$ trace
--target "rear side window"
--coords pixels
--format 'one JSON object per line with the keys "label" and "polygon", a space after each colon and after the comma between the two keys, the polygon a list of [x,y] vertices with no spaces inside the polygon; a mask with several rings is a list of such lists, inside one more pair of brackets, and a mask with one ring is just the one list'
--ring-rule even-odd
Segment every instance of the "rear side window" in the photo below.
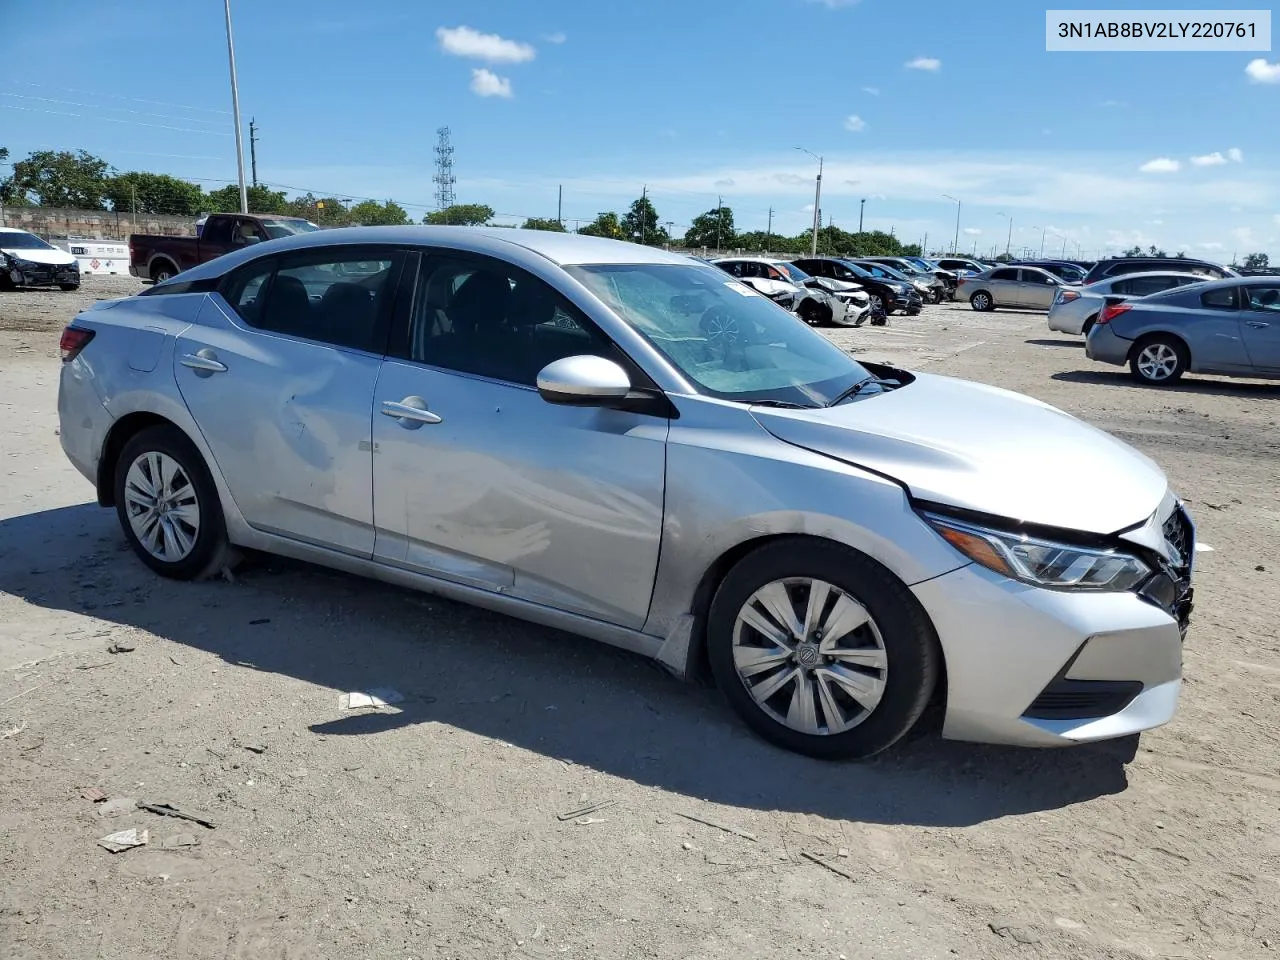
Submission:
{"label": "rear side window", "polygon": [[244,322],[260,330],[318,341],[335,346],[384,353],[399,254],[391,249],[346,248],[261,260],[238,271],[224,289],[224,297]]}
{"label": "rear side window", "polygon": [[1202,306],[1210,309],[1227,310],[1234,310],[1239,308],[1237,288],[1233,287],[1228,287],[1205,291],[1200,298]]}
{"label": "rear side window", "polygon": [[1177,278],[1161,277],[1136,277],[1131,279],[1118,282],[1112,288],[1115,293],[1136,297],[1142,297],[1166,290],[1179,285],[1181,281]]}

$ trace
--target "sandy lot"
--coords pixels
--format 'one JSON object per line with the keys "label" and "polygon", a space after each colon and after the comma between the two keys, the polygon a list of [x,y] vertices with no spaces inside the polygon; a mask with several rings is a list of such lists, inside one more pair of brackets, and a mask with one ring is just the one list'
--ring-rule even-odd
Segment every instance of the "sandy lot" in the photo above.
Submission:
{"label": "sandy lot", "polygon": [[[261,560],[240,567],[235,582],[165,583],[146,572],[57,446],[57,334],[79,303],[138,288],[127,278],[86,278],[83,291],[0,294],[0,884],[0,955],[7,958],[632,957],[1008,958],[1267,957],[1280,947],[1280,639],[1280,476],[1276,428],[1280,385],[1194,379],[1160,392],[1131,385],[1124,372],[1089,364],[1078,340],[1048,333],[1042,315],[940,306],[890,325],[831,334],[861,355],[1020,389],[1098,424],[1158,459],[1187,500],[1210,552],[1198,555],[1197,612],[1185,651],[1185,697],[1175,722],[1132,743],[1050,752],[1004,750],[919,738],[866,765],[821,764],[777,751],[745,733],[711,691],[678,683],[643,661],[599,645],[435,599],[291,563]],[[211,821],[214,829],[133,809],[109,817],[80,793],[94,786],[113,797],[168,804]],[[339,709],[341,692],[390,685],[407,697],[393,709],[359,715]],[[132,826],[149,830],[149,845],[113,855],[96,839]],[[556,815],[606,799],[611,806],[564,822]],[[1082,496],[1107,496],[1103,475]]]}

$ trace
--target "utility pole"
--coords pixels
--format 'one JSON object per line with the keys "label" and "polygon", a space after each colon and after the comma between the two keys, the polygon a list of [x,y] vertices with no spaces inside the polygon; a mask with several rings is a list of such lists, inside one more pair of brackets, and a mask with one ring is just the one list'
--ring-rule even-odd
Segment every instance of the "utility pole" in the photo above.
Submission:
{"label": "utility pole", "polygon": [[767,252],[771,241],[771,230],[773,214],[773,208],[770,206],[768,213],[768,221],[766,233],[765,249]]}
{"label": "utility pole", "polygon": [[256,148],[257,136],[255,119],[251,118],[249,127],[250,133],[249,140],[250,144],[251,164],[251,180],[254,187],[258,186],[258,180],[256,164]]}
{"label": "utility pole", "polygon": [[921,257],[928,257],[928,246],[927,242],[929,233],[925,232],[921,247]]}
{"label": "utility pole", "polygon": [[860,202],[859,224],[858,231],[860,235],[863,231],[863,216],[865,208],[866,199],[862,198]]}
{"label": "utility pole", "polygon": [[1042,228],[1042,238],[1039,253],[1039,257],[1043,258],[1044,254],[1045,238],[1047,230],[1047,227]]}
{"label": "utility pole", "polygon": [[723,218],[723,206],[722,197],[718,195],[717,202],[717,234],[716,247],[717,251],[721,250]]}
{"label": "utility pole", "polygon": [[818,160],[819,166],[816,182],[811,250],[811,256],[817,256],[818,234],[820,226],[820,208],[823,162],[823,157],[797,145],[796,149],[808,154]]}
{"label": "utility pole", "polygon": [[233,115],[240,200],[240,212],[245,214],[249,213],[245,176],[237,75],[234,51],[230,0],[224,0],[225,16],[233,109]]}
{"label": "utility pole", "polygon": [[645,211],[647,196],[647,184],[642,187],[642,195],[640,207],[640,243],[644,245],[645,229],[645,219],[646,221]]}
{"label": "utility pole", "polygon": [[1066,250],[1067,244],[1067,240],[1064,236],[1063,241],[1061,258],[1065,259]]}
{"label": "utility pole", "polygon": [[944,198],[949,199],[957,204],[956,224],[955,231],[955,237],[953,243],[953,255],[958,254],[958,239],[960,224],[961,202],[956,198],[949,195],[942,195]]}
{"label": "utility pole", "polygon": [[563,227],[562,209],[563,189],[562,185],[559,185],[558,191],[557,222]]}

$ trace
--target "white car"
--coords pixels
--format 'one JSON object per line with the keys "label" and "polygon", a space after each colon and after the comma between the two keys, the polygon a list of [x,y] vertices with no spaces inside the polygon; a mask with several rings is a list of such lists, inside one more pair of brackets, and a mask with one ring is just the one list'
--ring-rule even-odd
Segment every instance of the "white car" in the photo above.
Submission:
{"label": "white car", "polygon": [[78,259],[70,253],[53,246],[32,233],[14,228],[0,227],[0,288],[31,286],[58,286],[67,292],[79,288],[81,278]]}
{"label": "white car", "polygon": [[826,278],[814,277],[790,262],[762,257],[731,257],[710,261],[715,265],[741,280],[772,299],[779,299],[769,291],[783,284],[792,286],[801,293],[801,298],[793,309],[812,325],[861,326],[870,316],[870,297],[858,284]]}

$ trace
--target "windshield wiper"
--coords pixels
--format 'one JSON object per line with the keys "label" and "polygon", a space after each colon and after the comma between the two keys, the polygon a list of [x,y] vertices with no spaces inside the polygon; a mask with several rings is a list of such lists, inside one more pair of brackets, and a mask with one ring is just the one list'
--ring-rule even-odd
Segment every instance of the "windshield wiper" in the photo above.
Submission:
{"label": "windshield wiper", "polygon": [[892,389],[901,385],[898,381],[886,380],[873,376],[869,376],[858,381],[827,404],[826,407],[832,407],[848,399],[855,397],[863,390],[872,385],[878,385],[884,389]]}
{"label": "windshield wiper", "polygon": [[787,401],[771,399],[762,399],[764,400],[748,401],[749,405],[756,406],[762,406],[789,409],[816,409],[811,405]]}

